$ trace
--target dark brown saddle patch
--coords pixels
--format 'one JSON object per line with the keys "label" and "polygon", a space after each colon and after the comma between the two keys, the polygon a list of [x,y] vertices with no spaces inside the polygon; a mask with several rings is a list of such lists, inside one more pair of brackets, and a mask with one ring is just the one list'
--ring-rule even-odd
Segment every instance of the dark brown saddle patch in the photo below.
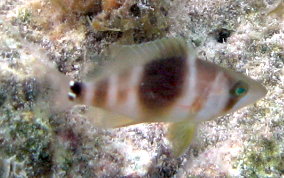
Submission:
{"label": "dark brown saddle patch", "polygon": [[144,66],[144,70],[143,71],[138,93],[139,93],[139,100],[144,108],[148,110],[156,110],[162,109],[169,106],[174,103],[174,102],[182,93],[187,73],[188,68],[186,62],[187,60],[183,57],[171,57],[173,58],[161,59],[152,61]]}

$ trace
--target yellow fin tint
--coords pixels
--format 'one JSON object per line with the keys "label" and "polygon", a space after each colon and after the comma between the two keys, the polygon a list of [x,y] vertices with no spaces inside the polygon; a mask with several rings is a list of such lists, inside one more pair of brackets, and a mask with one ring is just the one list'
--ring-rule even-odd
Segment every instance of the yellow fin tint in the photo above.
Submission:
{"label": "yellow fin tint", "polygon": [[172,123],[169,126],[167,136],[168,139],[171,143],[173,148],[173,152],[174,156],[178,157],[182,155],[188,147],[192,141],[195,135],[196,125],[195,123],[189,122],[188,120],[180,122]]}
{"label": "yellow fin tint", "polygon": [[89,107],[87,113],[84,115],[86,116],[88,120],[90,120],[93,125],[99,128],[117,128],[135,124],[139,124],[126,116],[108,111],[100,108],[94,107]]}
{"label": "yellow fin tint", "polygon": [[103,78],[115,73],[119,73],[122,71],[128,70],[135,67],[144,65],[148,62],[153,60],[157,60],[166,58],[177,57],[182,57],[187,58],[188,54],[195,56],[194,49],[192,45],[186,43],[184,39],[178,38],[165,38],[137,45],[113,45],[103,53],[111,59],[111,63],[104,68],[102,73],[93,77],[98,78]]}

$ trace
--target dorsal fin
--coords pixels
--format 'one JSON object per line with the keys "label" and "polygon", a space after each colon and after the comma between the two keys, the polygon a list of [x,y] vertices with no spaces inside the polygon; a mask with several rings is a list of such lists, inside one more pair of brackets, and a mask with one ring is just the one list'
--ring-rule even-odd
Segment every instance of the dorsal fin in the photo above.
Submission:
{"label": "dorsal fin", "polygon": [[158,40],[137,45],[113,45],[108,48],[105,52],[111,61],[111,63],[104,68],[102,73],[96,76],[92,76],[95,78],[103,78],[112,74],[120,72],[134,67],[141,66],[152,60],[165,59],[175,57],[185,57],[183,58],[195,57],[194,47],[190,44],[187,44],[186,41],[179,37],[177,38],[165,38]]}

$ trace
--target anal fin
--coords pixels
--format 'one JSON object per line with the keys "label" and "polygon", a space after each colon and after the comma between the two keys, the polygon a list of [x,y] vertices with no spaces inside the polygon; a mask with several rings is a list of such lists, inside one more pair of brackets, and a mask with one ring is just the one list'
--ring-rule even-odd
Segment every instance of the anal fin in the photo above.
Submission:
{"label": "anal fin", "polygon": [[90,122],[95,126],[99,128],[116,128],[130,126],[130,125],[139,124],[138,122],[126,116],[108,111],[100,108],[94,107],[89,107],[87,113],[86,111],[85,115]]}
{"label": "anal fin", "polygon": [[197,126],[196,123],[193,123],[187,120],[185,121],[183,121],[174,123],[170,123],[168,130],[167,137],[168,139],[171,143],[173,148],[173,152],[174,156],[178,157],[183,154],[188,147],[192,141],[195,135],[195,131]]}

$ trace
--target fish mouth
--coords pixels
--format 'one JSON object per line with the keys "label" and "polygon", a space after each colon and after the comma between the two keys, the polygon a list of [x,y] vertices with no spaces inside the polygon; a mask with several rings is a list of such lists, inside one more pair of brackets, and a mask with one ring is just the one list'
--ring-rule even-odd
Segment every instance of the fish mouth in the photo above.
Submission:
{"label": "fish mouth", "polygon": [[266,88],[261,84],[259,83],[257,83],[253,85],[251,90],[252,91],[248,93],[252,99],[252,100],[256,101],[266,96],[267,92],[268,92]]}

